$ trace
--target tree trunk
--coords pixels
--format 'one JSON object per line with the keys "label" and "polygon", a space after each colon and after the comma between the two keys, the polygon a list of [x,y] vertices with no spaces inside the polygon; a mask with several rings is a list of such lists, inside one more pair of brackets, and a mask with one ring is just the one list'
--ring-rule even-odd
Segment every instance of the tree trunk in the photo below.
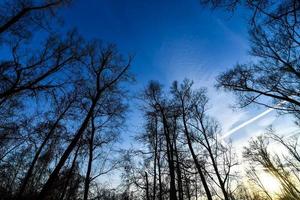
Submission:
{"label": "tree trunk", "polygon": [[89,143],[89,157],[87,169],[85,180],[84,189],[84,198],[82,199],[87,200],[88,198],[89,187],[90,181],[90,176],[92,167],[93,157],[93,151],[94,141],[95,129],[94,120],[93,116],[91,122],[92,126],[91,135]]}
{"label": "tree trunk", "polygon": [[179,161],[179,157],[177,149],[176,140],[176,138],[174,138],[174,147],[176,159],[176,166],[177,178],[178,190],[178,194],[179,200],[183,200],[183,194],[182,179],[181,167]]}
{"label": "tree trunk", "polygon": [[170,176],[170,200],[177,200],[176,186],[175,179],[175,175],[174,158],[174,154],[173,156],[174,151],[172,145],[170,137],[170,133],[169,128],[167,123],[168,123],[165,117],[165,115],[162,110],[163,119],[164,133],[166,138],[167,146],[167,153],[168,161]]}
{"label": "tree trunk", "polygon": [[183,101],[182,103],[182,115],[184,127],[184,132],[187,140],[188,146],[195,164],[195,165],[200,176],[201,181],[203,185],[206,195],[208,199],[208,200],[212,200],[212,196],[207,183],[205,177],[203,173],[197,157],[192,146],[192,142],[191,141],[189,132],[187,127],[186,120],[184,105]]}
{"label": "tree trunk", "polygon": [[162,177],[161,170],[160,156],[161,158],[160,154],[161,148],[161,141],[159,142],[160,146],[159,150],[160,149],[158,153],[157,161],[158,169],[158,173],[159,189],[159,200],[163,200],[163,196],[162,195],[163,193],[161,175]]}
{"label": "tree trunk", "polygon": [[153,200],[157,199],[156,198],[156,181],[157,177],[156,179],[157,173],[156,175],[157,159],[158,139],[157,124],[157,117],[155,117],[155,137],[154,152],[154,167],[153,172],[154,170],[153,183]]}
{"label": "tree trunk", "polygon": [[146,200],[150,200],[149,189],[149,183],[148,176],[147,172],[145,172],[146,186]]}

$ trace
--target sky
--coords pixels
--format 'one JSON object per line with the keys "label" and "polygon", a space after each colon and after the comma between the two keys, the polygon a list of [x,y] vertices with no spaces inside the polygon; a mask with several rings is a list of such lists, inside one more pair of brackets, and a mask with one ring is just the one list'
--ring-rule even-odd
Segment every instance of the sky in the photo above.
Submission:
{"label": "sky", "polygon": [[[207,87],[211,106],[209,113],[221,123],[224,134],[250,120],[246,125],[231,134],[228,138],[232,140],[235,147],[240,148],[245,145],[250,138],[264,132],[265,128],[272,124],[281,133],[288,134],[296,129],[290,116],[278,116],[277,112],[271,111],[258,119],[254,118],[267,110],[266,108],[254,107],[240,110],[230,108],[235,102],[234,95],[215,90],[215,77],[222,72],[238,63],[244,63],[254,60],[248,54],[249,48],[247,26],[247,13],[240,9],[234,13],[230,13],[219,10],[212,10],[202,7],[197,0],[120,0],[78,0],[69,8],[64,10],[62,14],[64,21],[64,28],[68,29],[76,27],[79,33],[90,39],[99,39],[109,43],[115,43],[123,54],[135,55],[132,65],[132,71],[135,75],[137,81],[130,89],[133,94],[138,94],[146,85],[149,80],[155,80],[159,81],[168,88],[173,81],[188,78],[195,82],[195,87]],[[140,131],[142,127],[141,112],[135,107],[131,106],[131,111],[128,118],[128,131],[123,133],[123,146],[129,146],[135,143],[132,137]],[[132,105],[139,105],[133,98]]]}

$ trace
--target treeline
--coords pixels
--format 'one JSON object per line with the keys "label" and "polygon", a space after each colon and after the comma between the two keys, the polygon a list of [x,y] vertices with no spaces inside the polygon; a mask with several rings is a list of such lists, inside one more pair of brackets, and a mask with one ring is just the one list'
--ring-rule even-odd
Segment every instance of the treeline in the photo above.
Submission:
{"label": "treeline", "polygon": [[[300,199],[299,154],[298,135],[285,138],[271,129],[265,134],[251,140],[243,152],[243,162],[247,163],[246,177],[241,174],[241,160],[237,159],[236,153],[230,142],[222,137],[222,130],[218,122],[208,114],[209,103],[205,88],[195,88],[191,80],[184,80],[181,84],[175,81],[168,91],[159,83],[151,80],[140,96],[145,125],[136,139],[144,148],[129,149],[118,154],[114,147],[121,131],[124,131],[127,108],[128,85],[133,81],[130,68],[132,58],[121,54],[114,45],[95,40],[88,41],[73,30],[66,33],[60,29],[58,12],[73,2],[65,0],[42,1],[28,0],[2,1],[0,8],[0,47],[1,51],[0,68],[0,199],[94,199],[113,200],[129,199],[162,200],[223,199],[227,200],[242,199],[248,200],[261,199]],[[256,62],[237,65],[217,77],[217,88],[232,92],[238,97],[237,105],[243,107],[256,104],[277,109],[280,114],[289,114],[295,116],[295,121],[299,126],[300,108],[300,66],[299,62],[300,26],[299,20],[300,2],[291,0],[276,2],[266,0],[256,1],[236,1],[232,0],[216,1],[207,0],[200,3],[217,8],[221,7],[233,11],[241,5],[252,14],[249,20],[251,52]],[[115,170],[121,170],[122,174],[120,187],[114,189],[101,184],[110,180],[102,180],[102,176]],[[261,181],[261,170],[278,180],[281,187],[277,194],[272,194]],[[272,152],[269,147],[275,141],[277,148],[282,147],[282,154]]]}

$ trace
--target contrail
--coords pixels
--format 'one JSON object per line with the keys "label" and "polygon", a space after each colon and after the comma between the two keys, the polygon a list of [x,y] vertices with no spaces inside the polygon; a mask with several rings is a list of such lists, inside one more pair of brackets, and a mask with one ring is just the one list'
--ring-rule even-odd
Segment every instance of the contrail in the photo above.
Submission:
{"label": "contrail", "polygon": [[281,101],[283,102],[279,102],[274,108],[270,108],[256,116],[241,124],[234,128],[230,130],[226,133],[221,136],[221,139],[223,139],[231,135],[242,128],[255,121],[266,115],[274,110],[274,109],[279,107],[287,101]]}

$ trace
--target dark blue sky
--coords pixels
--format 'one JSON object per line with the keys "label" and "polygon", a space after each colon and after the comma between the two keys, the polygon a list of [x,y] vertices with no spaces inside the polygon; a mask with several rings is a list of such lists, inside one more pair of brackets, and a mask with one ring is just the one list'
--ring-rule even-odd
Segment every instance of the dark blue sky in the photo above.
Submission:
{"label": "dark blue sky", "polygon": [[[197,0],[166,0],[162,1],[138,0],[77,0],[70,8],[64,11],[65,27],[76,27],[83,36],[90,38],[99,38],[106,42],[115,42],[123,53],[131,53],[135,55],[133,66],[133,70],[140,84],[151,79],[159,80],[163,82],[171,80],[173,75],[169,72],[182,67],[201,67],[204,72],[219,70],[224,67],[229,67],[239,61],[245,59],[247,44],[247,28],[245,25],[245,19],[238,13],[232,16],[228,13],[213,11],[201,7]],[[183,73],[183,76],[189,74]]]}

